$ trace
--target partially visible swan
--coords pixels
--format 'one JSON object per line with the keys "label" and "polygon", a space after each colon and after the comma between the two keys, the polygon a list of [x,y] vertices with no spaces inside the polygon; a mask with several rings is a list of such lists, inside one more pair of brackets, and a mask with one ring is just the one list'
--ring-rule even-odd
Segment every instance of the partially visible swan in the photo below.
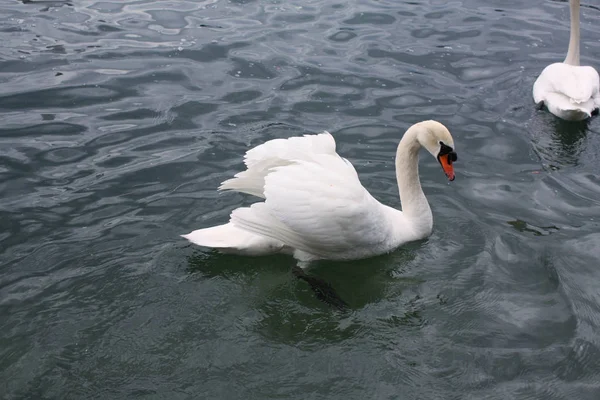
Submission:
{"label": "partially visible swan", "polygon": [[534,84],[533,89],[533,96],[536,104],[545,105],[551,113],[565,120],[579,121],[590,117],[600,106],[600,81],[598,73],[592,66],[580,66],[580,26],[579,22],[580,0],[570,0],[570,40],[566,59],[561,63],[553,63],[545,68]]}
{"label": "partially visible swan", "polygon": [[445,126],[435,121],[425,121],[413,125],[406,131],[397,148],[395,165],[403,212],[380,203],[363,187],[352,164],[337,154],[334,137],[326,131],[322,134],[271,140],[248,151],[245,156],[246,169],[223,183],[218,190],[234,190],[266,199],[247,207],[237,208],[231,214],[230,223],[198,230],[182,236],[195,244],[218,249],[222,252],[246,255],[263,255],[277,253],[291,254],[302,263],[319,259],[342,260],[361,259],[389,252],[407,242],[425,238],[431,234],[433,223],[432,212],[421,187],[418,170],[419,150],[423,146],[438,160],[449,180],[454,180],[453,162],[457,160],[452,136]]}

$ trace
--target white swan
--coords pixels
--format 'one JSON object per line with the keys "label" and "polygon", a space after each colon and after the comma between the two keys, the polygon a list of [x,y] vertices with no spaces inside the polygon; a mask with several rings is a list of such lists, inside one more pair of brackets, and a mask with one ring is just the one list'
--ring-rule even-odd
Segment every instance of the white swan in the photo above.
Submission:
{"label": "white swan", "polygon": [[579,24],[580,0],[570,0],[570,40],[567,55],[563,63],[552,63],[544,69],[534,84],[533,89],[534,102],[539,105],[545,105],[551,113],[563,119],[577,121],[589,118],[600,106],[600,81],[598,73],[592,66],[580,66],[580,28]]}
{"label": "white swan", "polygon": [[362,185],[352,164],[337,154],[335,139],[326,130],[322,134],[271,140],[248,151],[245,156],[246,169],[223,183],[218,190],[233,190],[261,197],[266,201],[233,210],[228,224],[197,230],[181,236],[198,245],[215,248],[222,252],[246,255],[263,255],[277,253],[291,254],[302,263],[319,259],[348,260],[365,258],[389,252],[407,242],[424,238],[431,234],[433,222],[431,210],[420,184],[418,170],[418,153],[422,145],[439,161],[449,180],[454,180],[453,162],[457,159],[452,136],[445,126],[435,121],[424,121],[411,126],[405,133],[398,146],[396,156],[396,172],[403,212],[379,203]]}

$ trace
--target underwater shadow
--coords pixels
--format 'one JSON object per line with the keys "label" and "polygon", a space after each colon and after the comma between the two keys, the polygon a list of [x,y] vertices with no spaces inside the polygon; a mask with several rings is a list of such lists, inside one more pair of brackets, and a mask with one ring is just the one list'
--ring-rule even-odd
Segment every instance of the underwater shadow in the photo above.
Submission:
{"label": "underwater shadow", "polygon": [[[340,311],[348,311],[350,307],[337,293],[333,287],[326,281],[312,274],[297,266],[294,260],[287,256],[244,257],[220,254],[216,252],[203,253],[198,252],[188,256],[188,272],[192,274],[202,274],[202,276],[211,278],[221,276],[230,279],[235,278],[245,280],[255,279],[260,273],[278,276],[277,282],[286,282],[284,275],[290,273],[294,277],[307,283],[318,299]],[[281,267],[287,264],[289,267]]]}
{"label": "underwater shadow", "polygon": [[[420,283],[413,278],[403,278],[399,275],[404,267],[417,256],[415,252],[421,244],[414,242],[391,253],[363,260],[341,262],[337,261],[320,261],[312,263],[308,268],[303,269],[297,266],[297,261],[288,255],[279,255],[256,257],[246,257],[219,253],[215,251],[196,251],[187,257],[187,271],[191,274],[198,274],[205,278],[219,277],[248,282],[268,276],[277,283],[272,290],[284,283],[301,302],[306,303],[305,295],[308,290],[312,291],[315,298],[339,311],[348,311],[361,308],[370,303],[379,301],[387,297],[397,296],[401,291],[398,287]],[[395,289],[389,287],[393,282]]]}
{"label": "underwater shadow", "polygon": [[251,277],[261,272],[289,272],[289,268],[286,269],[281,266],[288,264],[291,265],[293,261],[288,256],[282,255],[278,255],[258,257],[248,257],[226,254],[222,254],[213,250],[195,250],[193,253],[187,256],[187,265],[186,269],[189,274],[200,274],[204,277],[208,278],[221,277],[227,278],[242,277],[246,276]]}
{"label": "underwater shadow", "polygon": [[[196,251],[188,257],[187,271],[197,279],[212,279],[216,278],[232,280],[246,287],[240,290],[256,293],[249,307],[254,320],[245,327],[274,342],[308,347],[321,343],[336,343],[359,336],[368,331],[371,323],[381,324],[385,329],[414,328],[423,325],[423,319],[416,305],[407,305],[406,299],[400,300],[404,291],[424,281],[410,272],[421,266],[415,261],[420,250],[427,240],[409,244],[389,254],[363,260],[344,262],[321,261],[311,264],[309,268],[300,269],[295,259],[285,255],[258,257],[246,257],[221,254],[215,251]],[[392,316],[370,318],[362,314],[361,310],[381,301],[394,312]]]}

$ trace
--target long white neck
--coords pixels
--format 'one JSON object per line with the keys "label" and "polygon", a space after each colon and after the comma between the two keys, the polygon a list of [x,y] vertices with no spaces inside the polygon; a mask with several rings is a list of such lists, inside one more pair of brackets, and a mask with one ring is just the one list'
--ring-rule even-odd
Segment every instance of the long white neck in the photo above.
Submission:
{"label": "long white neck", "polygon": [[412,126],[406,131],[398,146],[396,156],[396,172],[403,214],[407,217],[416,219],[431,229],[432,223],[432,216],[430,207],[424,194],[420,183],[418,167],[419,157],[418,153],[421,147],[418,139],[419,131],[427,129],[426,123],[420,123]]}
{"label": "long white neck", "polygon": [[564,63],[569,65],[580,66],[580,0],[570,0],[570,38],[568,50]]}

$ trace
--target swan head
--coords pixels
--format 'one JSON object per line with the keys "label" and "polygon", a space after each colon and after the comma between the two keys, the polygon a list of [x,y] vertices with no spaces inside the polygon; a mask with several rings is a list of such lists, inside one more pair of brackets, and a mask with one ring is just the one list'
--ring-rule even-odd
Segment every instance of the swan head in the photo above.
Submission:
{"label": "swan head", "polygon": [[455,179],[454,169],[452,164],[457,160],[457,154],[455,150],[453,139],[448,129],[442,124],[436,121],[425,121],[416,125],[421,125],[417,137],[418,142],[424,147],[437,159],[450,182]]}

